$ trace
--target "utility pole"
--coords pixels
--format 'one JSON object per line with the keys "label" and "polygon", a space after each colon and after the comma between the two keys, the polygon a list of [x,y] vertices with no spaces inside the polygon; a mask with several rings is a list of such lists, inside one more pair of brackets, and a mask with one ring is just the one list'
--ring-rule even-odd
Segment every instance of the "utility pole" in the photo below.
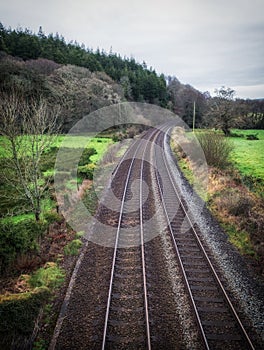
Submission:
{"label": "utility pole", "polygon": [[195,111],[196,105],[194,100],[193,109],[193,132],[194,134],[195,126],[195,117],[196,109]]}

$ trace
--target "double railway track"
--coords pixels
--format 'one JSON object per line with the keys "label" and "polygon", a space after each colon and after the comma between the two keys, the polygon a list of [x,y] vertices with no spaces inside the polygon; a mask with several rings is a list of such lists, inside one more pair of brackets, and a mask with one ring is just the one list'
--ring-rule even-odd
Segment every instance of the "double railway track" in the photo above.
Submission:
{"label": "double railway track", "polygon": [[[183,349],[182,343],[177,344],[177,328],[181,330],[181,325],[177,323],[173,306],[170,311],[171,316],[164,315],[166,307],[173,304],[166,277],[162,280],[158,275],[164,273],[162,265],[157,267],[163,272],[158,272],[153,260],[164,254],[159,249],[155,251],[150,240],[150,230],[156,231],[153,237],[159,238],[159,222],[166,222],[162,234],[167,236],[173,249],[173,254],[181,272],[189,302],[199,335],[200,349],[255,349],[222,283],[197,231],[189,218],[187,205],[180,195],[170,166],[171,156],[167,145],[170,126],[166,125],[159,128],[149,130],[142,138],[135,141],[112,174],[112,191],[120,202],[120,210],[111,210],[111,195],[107,206],[104,202],[98,209],[98,219],[114,228],[113,247],[105,249],[88,244],[85,267],[87,275],[76,282],[81,286],[85,284],[88,298],[83,304],[84,314],[79,331],[79,337],[74,333],[71,337],[67,334],[75,320],[78,324],[78,313],[74,314],[79,302],[75,296],[72,297],[74,306],[70,306],[60,333],[50,349],[85,349]],[[89,254],[97,256],[98,264],[93,268],[89,262]],[[155,217],[157,205],[161,208],[161,218]],[[95,278],[88,281],[89,272]],[[153,218],[151,226],[145,224]],[[77,344],[80,338],[84,339]]]}

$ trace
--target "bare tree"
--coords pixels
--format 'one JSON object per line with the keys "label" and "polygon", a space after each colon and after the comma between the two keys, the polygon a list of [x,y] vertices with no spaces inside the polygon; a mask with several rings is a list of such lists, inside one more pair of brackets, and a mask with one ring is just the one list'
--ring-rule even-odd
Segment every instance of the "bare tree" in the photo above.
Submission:
{"label": "bare tree", "polygon": [[235,91],[230,88],[221,87],[220,89],[215,89],[216,96],[209,100],[209,109],[208,114],[210,117],[210,124],[215,127],[219,128],[223,131],[226,136],[230,136],[230,128],[235,126],[236,122],[236,116],[237,118],[234,100]]}
{"label": "bare tree", "polygon": [[43,98],[28,101],[14,92],[10,94],[0,93],[0,133],[2,136],[2,142],[5,153],[5,157],[2,160],[2,169],[0,169],[2,179],[10,186],[14,189],[14,194],[20,199],[25,199],[29,205],[30,209],[34,214],[37,221],[40,219],[41,207],[41,198],[48,185],[49,181],[45,180],[40,170],[40,162],[43,154],[52,144],[59,130],[58,120],[59,108],[56,107],[51,109]]}

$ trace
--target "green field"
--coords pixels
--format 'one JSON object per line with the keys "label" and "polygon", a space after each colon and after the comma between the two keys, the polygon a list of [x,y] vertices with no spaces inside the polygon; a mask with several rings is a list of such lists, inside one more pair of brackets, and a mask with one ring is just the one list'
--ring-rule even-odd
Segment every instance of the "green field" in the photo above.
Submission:
{"label": "green field", "polygon": [[[232,162],[242,175],[256,178],[264,181],[264,130],[250,130],[232,129],[232,134],[237,136],[231,136],[230,139],[234,145],[234,149],[231,154],[231,158]],[[249,140],[245,137],[248,135],[257,135],[259,140]],[[198,129],[194,131],[197,133],[201,133],[205,131],[205,129]],[[192,133],[188,133],[188,137],[192,138]],[[241,137],[238,136],[241,135]]]}
{"label": "green field", "polygon": [[252,134],[257,134],[259,140],[248,140],[244,137],[231,137],[232,141],[234,145],[234,149],[232,153],[232,159],[235,165],[243,175],[256,177],[257,178],[264,179],[264,130],[232,130],[234,133],[239,134],[247,135]]}
{"label": "green field", "polygon": [[[63,143],[63,146],[69,148],[82,148],[84,147],[93,148],[96,150],[97,154],[91,156],[90,160],[94,163],[98,162],[106,151],[109,146],[113,143],[112,139],[108,138],[90,138],[86,136],[75,136],[71,135],[70,137],[60,136],[59,136],[57,141],[55,145],[58,147]],[[62,141],[65,140],[64,142]]]}
{"label": "green field", "polygon": [[[85,148],[83,147],[93,148],[96,150],[97,154],[91,156],[91,160],[94,164],[95,163],[99,160],[106,151],[109,146],[113,143],[112,139],[108,138],[93,138],[85,136],[73,136],[67,137],[63,135],[59,135],[55,143],[52,145],[58,147],[63,144],[62,143],[65,138],[65,141],[62,146],[69,148]],[[4,146],[6,141],[4,137],[0,136],[0,158],[8,156],[5,152],[6,152]]]}
{"label": "green field", "polygon": [[[83,148],[93,148],[96,150],[96,154],[91,155],[89,161],[91,161],[85,174],[80,175],[78,179],[81,182],[83,178],[87,176],[87,172],[92,173],[92,168],[103,156],[109,147],[114,142],[109,138],[92,138],[88,136],[75,136],[65,137],[64,135],[60,135],[52,145],[58,148],[61,146],[65,148],[69,148],[70,153],[72,149]],[[0,215],[2,221],[11,221],[14,223],[19,222],[25,219],[30,219],[34,216],[32,213],[28,213],[21,211],[17,212],[17,199],[12,200],[12,196],[10,196],[10,191],[14,190],[3,181],[0,185],[0,195],[1,199],[0,208]],[[41,164],[43,175],[47,178],[54,174],[54,163],[56,159],[56,149],[51,149],[51,153],[43,154],[41,160]],[[8,155],[3,143],[7,142],[5,138],[0,136],[0,158],[8,158]],[[42,198],[41,204],[43,212],[46,212],[52,209],[56,205],[53,203],[47,203],[47,199]],[[11,210],[15,210],[17,215],[8,216],[5,220],[3,217]],[[21,203],[24,207],[26,203],[24,199]],[[69,183],[67,188],[72,185]]]}

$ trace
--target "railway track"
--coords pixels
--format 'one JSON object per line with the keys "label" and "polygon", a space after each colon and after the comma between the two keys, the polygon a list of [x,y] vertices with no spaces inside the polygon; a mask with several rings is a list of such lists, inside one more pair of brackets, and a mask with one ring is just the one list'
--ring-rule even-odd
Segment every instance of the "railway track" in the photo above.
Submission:
{"label": "railway track", "polygon": [[[162,234],[167,235],[173,249],[173,260],[177,259],[177,264],[181,272],[190,305],[199,335],[199,345],[194,349],[255,349],[221,282],[210,258],[196,230],[189,219],[187,206],[180,196],[169,163],[170,155],[166,149],[167,136],[171,126],[166,125],[159,128],[150,130],[141,138],[134,142],[112,174],[111,189],[120,202],[119,210],[111,208],[111,196],[100,204],[97,217],[101,222],[115,231],[114,237],[110,236],[111,246],[103,247],[89,242],[77,278],[67,310],[63,312],[61,327],[52,343],[51,349],[184,349],[184,342],[181,338],[181,328],[175,307],[175,296],[171,291],[171,282],[165,269],[164,252],[160,242],[158,217],[150,229],[146,223],[154,217],[157,204],[162,210],[161,222],[167,222]],[[150,241],[148,229],[155,231],[154,239]],[[107,237],[107,230],[102,236]]]}
{"label": "railway track", "polygon": [[[109,349],[131,347],[141,349],[151,349],[151,341],[148,302],[148,297],[145,256],[144,241],[144,230],[143,226],[144,216],[144,204],[145,199],[143,188],[144,175],[148,164],[145,160],[145,154],[150,146],[149,142],[158,131],[154,130],[145,138],[134,145],[135,150],[133,155],[131,155],[131,160],[128,170],[121,200],[121,204],[114,247],[110,281],[106,311],[102,344],[102,349],[109,348]],[[138,180],[138,192],[131,194],[132,185],[135,180]],[[118,168],[114,175],[122,169]],[[131,227],[131,233],[126,230]],[[142,144],[142,140],[148,141]]]}
{"label": "railway track", "polygon": [[[254,346],[247,333],[216,271],[204,247],[202,242],[188,215],[188,209],[180,196],[167,160],[165,148],[166,137],[158,135],[158,142],[160,147],[156,148],[155,161],[156,159],[156,177],[160,192],[160,199],[163,205],[164,210],[175,251],[182,273],[191,304],[196,317],[197,323],[205,349],[254,349]],[[177,203],[177,214],[173,217],[174,212],[171,208],[175,208],[175,203]]]}

